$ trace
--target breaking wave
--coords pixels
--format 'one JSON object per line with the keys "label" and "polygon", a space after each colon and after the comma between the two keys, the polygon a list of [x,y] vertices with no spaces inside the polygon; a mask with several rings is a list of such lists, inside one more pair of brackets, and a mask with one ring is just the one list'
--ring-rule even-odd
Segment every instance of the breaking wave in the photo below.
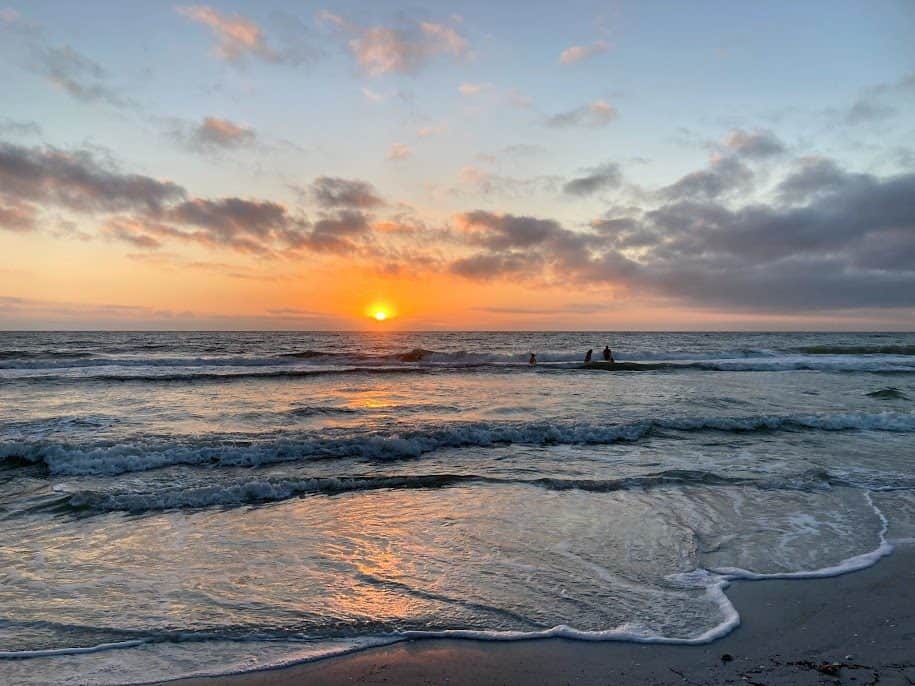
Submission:
{"label": "breaking wave", "polygon": [[648,419],[618,424],[504,423],[484,422],[454,423],[388,433],[376,432],[347,435],[307,433],[269,440],[257,435],[239,435],[214,439],[206,437],[164,440],[151,438],[122,443],[81,445],[40,441],[10,441],[0,445],[0,458],[44,464],[52,475],[109,475],[148,470],[175,465],[255,466],[274,463],[339,458],[382,460],[415,458],[445,448],[486,447],[511,444],[542,445],[603,445],[640,440],[658,431],[698,432],[709,431],[734,433],[788,430],[915,432],[915,413],[886,411],[877,413],[854,413],[665,418]]}
{"label": "breaking wave", "polygon": [[915,356],[915,345],[840,345],[836,346],[824,345],[806,346],[796,348],[799,352],[810,355],[892,355]]}
{"label": "breaking wave", "polygon": [[116,356],[95,356],[89,353],[26,353],[22,351],[0,352],[0,368],[6,378],[32,382],[67,381],[179,382],[298,378],[334,374],[422,373],[433,371],[470,372],[477,370],[492,372],[528,371],[545,372],[595,370],[618,372],[687,371],[762,372],[801,371],[915,374],[915,346],[811,346],[788,353],[764,349],[739,349],[710,352],[688,351],[622,351],[616,354],[617,364],[598,362],[585,364],[581,352],[538,352],[538,365],[532,368],[528,363],[528,352],[512,354],[467,351],[445,352],[418,348],[391,354],[379,354],[309,350],[258,356],[248,355],[198,357]]}
{"label": "breaking wave", "polygon": [[494,485],[524,485],[551,491],[581,491],[597,493],[685,486],[752,486],[760,489],[810,491],[852,485],[848,480],[823,470],[815,469],[786,477],[774,478],[759,478],[731,476],[700,470],[673,469],[654,473],[614,479],[506,478],[474,474],[410,474],[383,476],[351,476],[296,478],[255,478],[238,482],[146,492],[76,491],[55,499],[47,508],[57,510],[63,505],[77,510],[98,512],[125,511],[135,513],[175,509],[193,509],[213,507],[232,507],[270,503],[307,495],[337,495],[345,493],[389,489],[438,489],[471,484]]}

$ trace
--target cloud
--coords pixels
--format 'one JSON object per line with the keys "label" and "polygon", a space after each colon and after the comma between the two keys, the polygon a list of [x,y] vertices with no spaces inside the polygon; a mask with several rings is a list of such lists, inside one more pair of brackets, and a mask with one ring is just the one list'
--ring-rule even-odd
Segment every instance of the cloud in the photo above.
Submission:
{"label": "cloud", "polygon": [[141,249],[156,249],[161,247],[161,242],[152,236],[143,231],[143,226],[133,221],[121,219],[114,219],[104,225],[101,230],[101,234],[109,239],[124,242]]}
{"label": "cloud", "polygon": [[479,254],[454,260],[449,267],[451,273],[473,280],[488,280],[507,277],[515,275],[530,276],[540,268],[540,259],[536,256],[519,253],[503,253],[501,254]]}
{"label": "cloud", "polygon": [[322,176],[315,179],[309,190],[310,195],[322,208],[368,209],[385,205],[383,201],[372,184],[364,181]]}
{"label": "cloud", "polygon": [[25,202],[37,202],[84,214],[127,213],[111,219],[102,232],[104,236],[142,247],[151,247],[162,238],[194,242],[265,255],[278,248],[294,247],[301,244],[301,236],[308,228],[304,219],[292,215],[286,207],[276,202],[232,197],[212,199],[191,198],[184,188],[172,182],[141,175],[124,173],[103,164],[88,151],[66,152],[48,147],[28,148],[0,142],[0,199],[7,208]]}
{"label": "cloud", "polygon": [[502,279],[622,288],[646,298],[661,298],[693,306],[771,313],[833,311],[861,308],[915,308],[915,173],[884,177],[848,172],[830,160],[812,159],[803,160],[776,185],[775,203],[747,203],[733,207],[702,194],[691,199],[654,194],[662,203],[654,207],[623,209],[592,222],[589,232],[570,231],[553,220],[476,211],[456,217],[457,235],[472,252],[453,259],[449,270],[462,277],[483,280]]}
{"label": "cloud", "polygon": [[214,52],[219,59],[238,65],[255,58],[271,63],[284,63],[296,65],[317,57],[318,51],[309,44],[306,27],[294,17],[285,15],[280,17],[278,33],[282,39],[282,48],[277,48],[270,44],[262,27],[252,20],[238,13],[224,14],[207,5],[176,6],[176,11],[190,20],[201,24],[209,28],[216,41]]}
{"label": "cloud", "polygon": [[307,224],[290,216],[286,207],[276,202],[232,197],[216,199],[194,198],[181,203],[162,213],[161,217],[166,222],[203,229],[206,233],[197,235],[205,242],[228,246],[241,251],[259,254],[269,253],[274,244],[298,247]]}
{"label": "cloud", "polygon": [[496,174],[472,165],[466,165],[458,172],[458,179],[461,187],[451,189],[458,194],[468,188],[472,192],[487,195],[494,194],[515,197],[520,197],[545,193],[554,193],[562,179],[555,176],[539,176],[527,178],[518,178]]}
{"label": "cloud", "polygon": [[461,95],[468,96],[475,95],[492,88],[493,84],[487,82],[475,83],[470,83],[464,82],[458,88],[458,90]]}
{"label": "cloud", "polygon": [[545,269],[570,269],[588,261],[589,252],[587,237],[565,229],[554,220],[477,210],[455,216],[454,222],[456,231],[468,245],[482,247],[482,251],[454,260],[449,267],[450,271],[464,277],[483,280],[519,276],[531,279],[542,276]]}
{"label": "cloud", "polygon": [[42,129],[38,123],[30,121],[23,121],[13,120],[8,118],[0,117],[0,134],[4,134],[16,136],[36,136],[42,134]]}
{"label": "cloud", "polygon": [[753,159],[762,159],[777,156],[785,153],[787,149],[783,142],[772,132],[765,130],[748,131],[737,129],[728,134],[724,141],[724,146],[730,151],[744,158]]}
{"label": "cloud", "polygon": [[713,151],[707,168],[688,173],[674,183],[662,188],[658,192],[660,196],[668,200],[681,199],[715,199],[749,190],[756,179],[753,165],[764,164],[768,161],[783,156],[788,150],[784,143],[770,131],[764,130],[749,131],[738,129],[732,131],[720,141],[701,143]]}
{"label": "cloud", "polygon": [[0,142],[0,194],[24,200],[57,204],[70,209],[84,212],[133,210],[158,211],[166,204],[184,197],[186,191],[174,183],[136,174],[124,174],[106,167],[93,156],[85,151],[67,152],[49,147],[26,147]]}
{"label": "cloud", "polygon": [[686,174],[674,183],[659,190],[661,196],[667,199],[716,198],[738,190],[747,189],[754,176],[752,170],[736,157],[731,156],[714,159],[708,168]]}
{"label": "cloud", "polygon": [[45,79],[55,88],[84,103],[103,103],[118,107],[125,107],[133,105],[110,85],[108,73],[101,65],[69,45],[54,46],[48,43],[41,27],[24,21],[17,12],[8,9],[0,18],[0,29],[5,32],[4,43],[9,36],[9,43],[22,49],[26,55],[25,68]]}
{"label": "cloud", "polygon": [[563,190],[566,194],[580,196],[587,196],[604,189],[618,187],[622,181],[622,174],[617,163],[607,163],[590,169],[585,176],[575,178],[564,185]]}
{"label": "cloud", "polygon": [[617,111],[613,106],[602,100],[596,100],[586,105],[553,115],[547,118],[545,125],[556,128],[581,127],[597,128],[607,125],[619,115]]}
{"label": "cloud", "polygon": [[915,71],[911,71],[895,81],[887,83],[881,83],[866,89],[841,116],[842,122],[849,125],[867,124],[881,121],[895,116],[900,110],[899,106],[904,98],[915,94]]}
{"label": "cloud", "polygon": [[333,215],[326,215],[314,224],[313,229],[302,237],[301,245],[317,252],[323,252],[341,254],[347,254],[356,252],[359,246],[353,240],[365,236],[371,231],[368,218],[364,213],[353,210],[343,210]]}
{"label": "cloud", "polygon": [[326,11],[319,14],[319,19],[347,37],[347,46],[362,71],[369,76],[378,76],[390,73],[415,74],[439,56],[449,56],[455,59],[469,55],[469,45],[466,39],[454,28],[444,24],[424,21],[409,21],[397,28],[380,25],[369,27],[361,27],[338,15]]}
{"label": "cloud", "polygon": [[102,102],[117,107],[124,107],[131,104],[109,85],[107,72],[97,63],[68,45],[57,47],[38,44],[33,47],[34,58],[29,69],[46,79],[55,87],[79,101],[86,103]]}
{"label": "cloud", "polygon": [[510,314],[526,316],[548,316],[563,315],[571,313],[589,314],[593,313],[606,312],[611,306],[603,302],[591,303],[570,302],[554,307],[523,307],[501,306],[483,306],[472,308],[475,310],[495,314]]}
{"label": "cloud", "polygon": [[218,117],[208,116],[199,124],[195,125],[189,130],[175,132],[175,137],[191,150],[198,152],[213,152],[240,148],[252,145],[257,141],[255,130]]}
{"label": "cloud", "polygon": [[841,169],[835,161],[826,158],[816,157],[805,157],[796,162],[793,169],[779,184],[776,189],[779,198],[783,203],[794,204],[805,202],[825,194],[838,192],[850,184],[865,178],[860,175],[852,175]]}
{"label": "cloud", "polygon": [[576,45],[570,47],[562,51],[559,58],[560,64],[570,64],[589,59],[599,54],[609,51],[609,46],[605,41],[599,40],[592,44],[584,46]]}
{"label": "cloud", "polygon": [[387,152],[386,159],[391,160],[403,160],[412,157],[413,153],[412,149],[405,144],[397,142],[392,144]]}
{"label": "cloud", "polygon": [[38,211],[34,205],[13,200],[6,203],[0,203],[0,229],[9,231],[22,233],[31,231],[36,228],[36,222]]}
{"label": "cloud", "polygon": [[176,11],[191,20],[206,25],[212,32],[217,41],[215,50],[218,57],[230,62],[238,62],[249,55],[257,56],[267,61],[273,62],[278,60],[278,56],[267,44],[263,30],[254,22],[239,14],[225,15],[206,5],[178,6]]}

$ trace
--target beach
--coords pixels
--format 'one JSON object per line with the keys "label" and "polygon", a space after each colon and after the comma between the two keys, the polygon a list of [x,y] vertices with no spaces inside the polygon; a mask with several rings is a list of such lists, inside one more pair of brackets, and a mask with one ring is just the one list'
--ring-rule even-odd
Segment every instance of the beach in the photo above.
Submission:
{"label": "beach", "polygon": [[816,684],[915,684],[915,546],[902,544],[870,569],[826,579],[735,581],[726,592],[741,615],[741,626],[724,638],[703,646],[654,645],[618,642],[591,642],[550,639],[499,643],[440,639],[410,641],[287,668],[223,677],[170,681],[168,686],[330,686],[339,684],[423,686],[436,684],[524,686],[538,684],[625,685],[652,684],[764,684],[768,686]]}

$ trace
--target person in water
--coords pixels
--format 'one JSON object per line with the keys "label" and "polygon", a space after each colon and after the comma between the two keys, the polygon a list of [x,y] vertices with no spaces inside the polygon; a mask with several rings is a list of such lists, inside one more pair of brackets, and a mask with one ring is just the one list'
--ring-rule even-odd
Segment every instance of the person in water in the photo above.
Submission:
{"label": "person in water", "polygon": [[534,353],[531,353],[528,361],[529,365],[536,365],[537,363],[536,357]]}
{"label": "person in water", "polygon": [[584,360],[585,363],[590,363],[592,359],[592,357],[593,349],[589,349],[586,354]]}
{"label": "person in water", "polygon": [[615,363],[615,361],[613,357],[612,352],[609,346],[605,346],[605,348],[603,351],[603,359],[608,362]]}

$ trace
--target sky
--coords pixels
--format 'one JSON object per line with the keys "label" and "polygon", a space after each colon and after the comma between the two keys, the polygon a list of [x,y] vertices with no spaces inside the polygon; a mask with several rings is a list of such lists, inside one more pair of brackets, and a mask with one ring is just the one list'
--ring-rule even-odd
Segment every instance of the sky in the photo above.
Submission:
{"label": "sky", "polygon": [[0,329],[914,330],[915,307],[915,5],[907,0],[802,2],[313,2],[302,0],[192,4],[157,2],[0,2]]}

